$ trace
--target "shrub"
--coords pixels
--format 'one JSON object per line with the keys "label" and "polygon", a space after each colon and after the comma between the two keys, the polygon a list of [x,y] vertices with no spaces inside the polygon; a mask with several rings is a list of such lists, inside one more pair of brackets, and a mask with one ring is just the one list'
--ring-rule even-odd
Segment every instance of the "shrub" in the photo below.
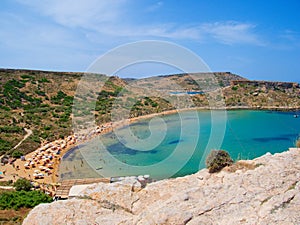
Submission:
{"label": "shrub", "polygon": [[234,91],[237,91],[238,90],[238,86],[233,86],[230,88]]}
{"label": "shrub", "polygon": [[21,133],[23,132],[23,128],[16,126],[0,126],[0,132],[7,133]]}
{"label": "shrub", "polygon": [[230,156],[228,152],[223,150],[212,150],[209,154],[206,159],[206,166],[209,170],[210,173],[218,172],[219,171],[223,168],[227,166],[232,165],[233,161]]}
{"label": "shrub", "polygon": [[37,80],[41,83],[50,83],[50,81],[49,80],[45,78],[41,78],[40,80]]}
{"label": "shrub", "polygon": [[22,77],[20,78],[25,79],[34,79],[34,77],[26,74],[20,76]]}
{"label": "shrub", "polygon": [[26,191],[30,191],[30,190],[32,186],[30,182],[31,181],[29,181],[25,179],[21,178],[22,179],[18,179],[13,185],[15,187],[16,191],[20,191],[22,190]]}
{"label": "shrub", "polygon": [[0,155],[5,152],[11,149],[12,148],[12,144],[9,142],[0,138]]}
{"label": "shrub", "polygon": [[13,150],[12,157],[15,158],[19,158],[24,155],[23,153],[17,150],[15,150],[14,152]]}
{"label": "shrub", "polygon": [[30,192],[22,191],[7,191],[0,194],[0,208],[1,210],[6,209],[13,209],[17,210],[23,207],[28,208],[32,208],[41,203],[48,203],[52,202],[52,198],[49,196],[39,191],[28,191]]}

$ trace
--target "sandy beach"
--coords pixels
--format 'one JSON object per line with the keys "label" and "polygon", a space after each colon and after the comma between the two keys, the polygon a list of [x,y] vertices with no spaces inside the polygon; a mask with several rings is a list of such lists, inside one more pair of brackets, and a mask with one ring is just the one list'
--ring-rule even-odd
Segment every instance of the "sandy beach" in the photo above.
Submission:
{"label": "sandy beach", "polygon": [[78,135],[74,134],[62,139],[47,143],[42,143],[40,147],[32,152],[19,159],[13,160],[11,158],[9,163],[0,165],[0,170],[2,173],[0,181],[8,181],[10,180],[15,181],[20,178],[24,178],[33,182],[42,189],[50,193],[55,191],[55,186],[59,185],[58,180],[58,174],[59,164],[62,157],[71,149],[77,145],[85,142],[96,136],[112,131],[112,123],[106,123],[96,127],[85,134]]}

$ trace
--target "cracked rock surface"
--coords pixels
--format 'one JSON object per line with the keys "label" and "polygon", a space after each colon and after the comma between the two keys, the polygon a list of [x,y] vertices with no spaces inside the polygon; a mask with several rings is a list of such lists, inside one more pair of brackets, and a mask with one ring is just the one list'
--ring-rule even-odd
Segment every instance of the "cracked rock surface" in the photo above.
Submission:
{"label": "cracked rock surface", "polygon": [[54,202],[49,204],[42,204],[34,208],[23,222],[24,225],[47,224],[131,224],[173,224],[186,224],[190,225],[209,224],[300,224],[300,149],[292,149],[288,151],[272,155],[268,154],[254,160],[243,161],[245,165],[255,165],[250,170],[247,166],[234,171],[226,168],[219,173],[209,174],[205,168],[195,174],[179,178],[164,180],[149,184],[144,189],[133,179],[126,179],[121,183],[113,183],[109,184],[99,183],[85,189],[81,194],[82,198]]}

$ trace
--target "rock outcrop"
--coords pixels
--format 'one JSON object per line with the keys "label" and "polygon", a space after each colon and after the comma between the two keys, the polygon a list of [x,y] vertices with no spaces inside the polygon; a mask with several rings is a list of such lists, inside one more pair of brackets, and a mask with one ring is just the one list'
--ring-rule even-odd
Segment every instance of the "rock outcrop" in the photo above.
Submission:
{"label": "rock outcrop", "polygon": [[238,85],[248,85],[256,87],[263,86],[267,88],[268,89],[272,89],[274,90],[279,89],[283,90],[293,88],[299,88],[299,84],[295,82],[278,82],[268,81],[246,80],[233,80],[229,82],[231,86]]}
{"label": "rock outcrop", "polygon": [[208,224],[300,224],[300,149],[291,149],[288,151],[272,155],[268,154],[254,160],[241,162],[236,166],[223,169],[220,173],[211,174],[205,169],[195,174],[174,179],[163,180],[149,184],[144,188],[134,179],[126,179],[121,183],[105,184],[101,183],[92,185],[80,193],[81,197],[64,201],[57,201],[50,204],[42,204],[33,209],[24,221],[23,225],[46,224],[142,224],[187,224],[191,225]]}

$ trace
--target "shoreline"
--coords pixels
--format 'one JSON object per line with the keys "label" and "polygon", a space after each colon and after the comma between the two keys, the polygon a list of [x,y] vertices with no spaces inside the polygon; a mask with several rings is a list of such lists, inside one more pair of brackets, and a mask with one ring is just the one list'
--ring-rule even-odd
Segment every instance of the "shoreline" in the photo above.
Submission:
{"label": "shoreline", "polygon": [[[25,161],[18,159],[12,164],[8,164],[1,166],[1,170],[5,171],[4,178],[0,181],[15,180],[21,177],[37,183],[41,186],[41,189],[50,192],[55,192],[55,188],[58,184],[58,176],[60,162],[64,155],[77,146],[91,140],[99,135],[103,135],[121,127],[131,124],[140,120],[152,118],[158,116],[162,116],[169,115],[186,111],[197,110],[265,110],[291,112],[300,110],[300,107],[297,108],[293,107],[259,107],[237,106],[230,107],[196,107],[192,108],[176,109],[135,117],[118,121],[101,124],[94,128],[90,129],[85,133],[71,135],[63,139],[56,140],[52,142],[43,144],[37,149],[25,156],[25,160],[34,158],[38,153],[42,153],[44,158],[46,152],[51,152],[52,158],[48,161],[52,168],[49,174],[44,176],[40,179],[36,179],[32,176],[40,167],[38,162],[35,166],[26,169],[24,165]],[[59,154],[52,153],[49,149],[53,149],[53,151],[59,151]]]}

